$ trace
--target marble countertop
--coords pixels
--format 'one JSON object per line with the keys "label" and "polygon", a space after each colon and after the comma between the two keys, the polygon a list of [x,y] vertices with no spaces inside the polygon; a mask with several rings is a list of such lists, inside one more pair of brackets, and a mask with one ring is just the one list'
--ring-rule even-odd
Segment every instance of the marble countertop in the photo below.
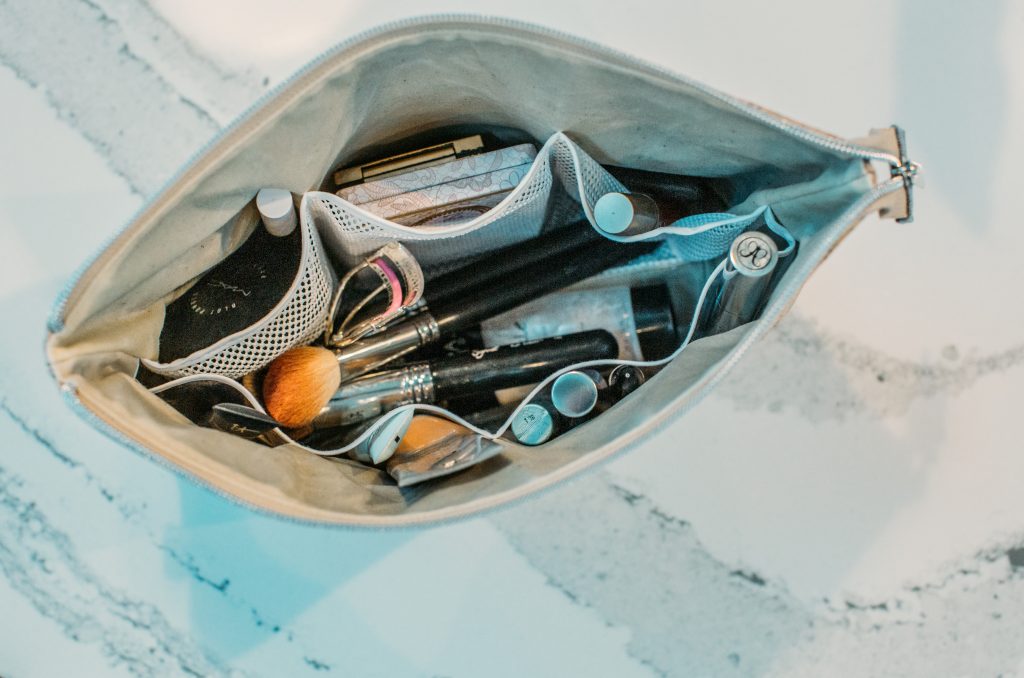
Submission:
{"label": "marble countertop", "polygon": [[825,8],[811,0],[761,4],[707,1],[638,4],[431,2],[428,11],[490,11],[560,28],[620,48],[829,131],[854,137],[896,121],[907,129],[912,156],[926,167],[914,225],[867,219],[819,270],[786,318],[702,405],[632,453],[562,488],[486,517],[434,529],[378,532],[319,529],[254,514],[115,444],[65,407],[41,354],[46,315],[63,282],[203,143],[262,93],[324,48],[374,24],[426,11],[414,1],[269,3],[107,0],[20,0],[0,5],[0,95],[3,100],[0,301],[6,321],[0,348],[0,676],[106,675],[371,676],[1024,676],[1024,447],[1014,425],[1024,402],[1024,314],[1014,253],[1024,252],[1024,233],[1012,201],[1024,180],[1018,159],[1024,147],[1024,8],[1014,3],[863,2]]}

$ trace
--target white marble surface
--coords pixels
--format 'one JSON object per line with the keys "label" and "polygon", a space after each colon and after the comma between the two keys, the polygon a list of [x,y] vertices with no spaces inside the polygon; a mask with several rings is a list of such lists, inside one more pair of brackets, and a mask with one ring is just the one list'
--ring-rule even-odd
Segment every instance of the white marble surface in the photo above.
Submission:
{"label": "white marble surface", "polygon": [[[1024,243],[1014,201],[1023,185],[1024,9],[1019,3],[862,2],[841,4],[716,2],[609,4],[574,2],[318,2],[288,3],[98,0],[0,2],[0,99],[3,103],[0,300],[6,322],[0,344],[0,674],[6,678],[63,675],[641,676],[748,675],[1024,676],[1024,450],[1016,426],[1024,398],[1024,322],[1016,257]],[[786,320],[744,360],[715,394],[669,430],[613,464],[534,500],[478,520],[422,531],[362,532],[316,529],[251,514],[106,439],[66,409],[46,370],[41,350],[46,314],[63,281],[199,146],[259,94],[328,45],[374,24],[426,11],[490,11],[546,24],[616,46],[831,131],[854,136],[895,121],[907,128],[913,156],[928,172],[913,226],[868,219],[817,273]]]}

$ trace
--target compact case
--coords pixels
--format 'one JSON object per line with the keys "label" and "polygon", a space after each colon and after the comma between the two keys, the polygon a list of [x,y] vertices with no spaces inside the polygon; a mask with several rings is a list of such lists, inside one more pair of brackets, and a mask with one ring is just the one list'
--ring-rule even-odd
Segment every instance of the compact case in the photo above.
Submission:
{"label": "compact case", "polygon": [[[53,371],[74,410],[124,445],[153,456],[220,493],[253,508],[301,520],[352,526],[401,526],[460,518],[525,497],[625,451],[693,406],[785,311],[802,285],[837,243],[869,212],[909,222],[915,164],[907,159],[901,131],[890,127],[853,142],[829,136],[646,63],[568,35],[507,20],[457,16],[408,20],[362,34],[323,54],[231,125],[171,181],[71,283],[54,308],[47,348]],[[628,167],[713,179],[724,188],[729,213],[754,214],[765,206],[800,243],[800,249],[757,320],[724,333],[699,338],[633,395],[592,421],[540,447],[528,448],[502,440],[503,453],[462,473],[409,488],[398,488],[383,471],[354,461],[323,458],[292,443],[274,448],[196,425],[136,379],[141,363],[161,369],[159,340],[166,309],[202,275],[241,246],[259,225],[252,199],[261,187],[283,187],[300,196],[302,264],[288,295],[253,326],[193,356],[204,364],[177,373],[213,373],[231,389],[231,377],[310,337],[323,312],[321,305],[334,281],[323,264],[323,248],[340,261],[352,263],[392,239],[402,240],[430,270],[444,270],[463,258],[536,235],[562,192],[575,200],[588,218],[593,199],[620,186],[600,165]],[[382,220],[328,192],[331,173],[360,151],[440,128],[471,129],[515,129],[544,144],[521,183],[492,210],[458,227],[410,228]],[[674,292],[694,300],[715,261],[676,275]],[[297,309],[312,309],[298,321],[287,321]],[[246,360],[244,368],[231,367],[240,353]]]}

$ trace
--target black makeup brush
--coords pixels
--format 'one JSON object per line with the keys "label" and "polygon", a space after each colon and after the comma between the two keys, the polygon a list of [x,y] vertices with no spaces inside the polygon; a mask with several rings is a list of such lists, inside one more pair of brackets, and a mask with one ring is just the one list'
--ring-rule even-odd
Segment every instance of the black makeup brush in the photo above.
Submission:
{"label": "black makeup brush", "polygon": [[366,375],[341,385],[311,423],[313,429],[347,426],[369,420],[402,405],[442,401],[454,396],[466,396],[535,383],[560,369],[581,361],[617,358],[618,346],[616,339],[606,330],[592,330],[521,344],[485,349],[467,354]]}
{"label": "black makeup brush", "polygon": [[416,349],[446,339],[488,318],[651,251],[659,244],[648,242],[623,244],[605,240],[599,240],[578,249],[572,254],[552,260],[535,261],[502,278],[468,289],[457,298],[444,299],[425,311],[382,332],[335,351],[319,347],[301,347],[287,352],[271,363],[264,381],[263,396],[268,412],[286,426],[301,427],[313,420],[330,399],[341,383],[366,373]]}

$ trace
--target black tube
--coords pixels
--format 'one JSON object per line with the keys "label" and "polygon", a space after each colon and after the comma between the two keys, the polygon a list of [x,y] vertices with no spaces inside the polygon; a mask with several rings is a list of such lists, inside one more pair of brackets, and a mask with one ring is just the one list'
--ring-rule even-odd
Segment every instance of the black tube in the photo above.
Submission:
{"label": "black tube", "polygon": [[477,258],[456,270],[426,281],[424,289],[424,298],[429,306],[455,298],[478,285],[501,279],[533,263],[569,253],[603,237],[585,220],[564,227],[545,235],[499,249]]}
{"label": "black tube", "polygon": [[575,363],[591,360],[617,358],[618,346],[616,339],[606,330],[591,330],[553,338],[478,351],[438,361],[430,365],[436,399],[441,400],[538,382],[554,372]]}
{"label": "black tube", "polygon": [[657,242],[620,243],[602,239],[576,251],[573,255],[535,262],[521,269],[512,277],[503,278],[481,286],[475,286],[458,299],[449,299],[431,308],[431,313],[436,322],[442,336],[451,336],[484,320],[516,307],[538,297],[594,275],[606,269],[652,251],[658,246]]}
{"label": "black tube", "polygon": [[658,206],[662,224],[666,225],[686,216],[702,213],[719,212],[724,210],[727,205],[715,187],[715,180],[711,179],[613,166],[605,166],[606,170],[625,185],[631,191],[648,195]]}

